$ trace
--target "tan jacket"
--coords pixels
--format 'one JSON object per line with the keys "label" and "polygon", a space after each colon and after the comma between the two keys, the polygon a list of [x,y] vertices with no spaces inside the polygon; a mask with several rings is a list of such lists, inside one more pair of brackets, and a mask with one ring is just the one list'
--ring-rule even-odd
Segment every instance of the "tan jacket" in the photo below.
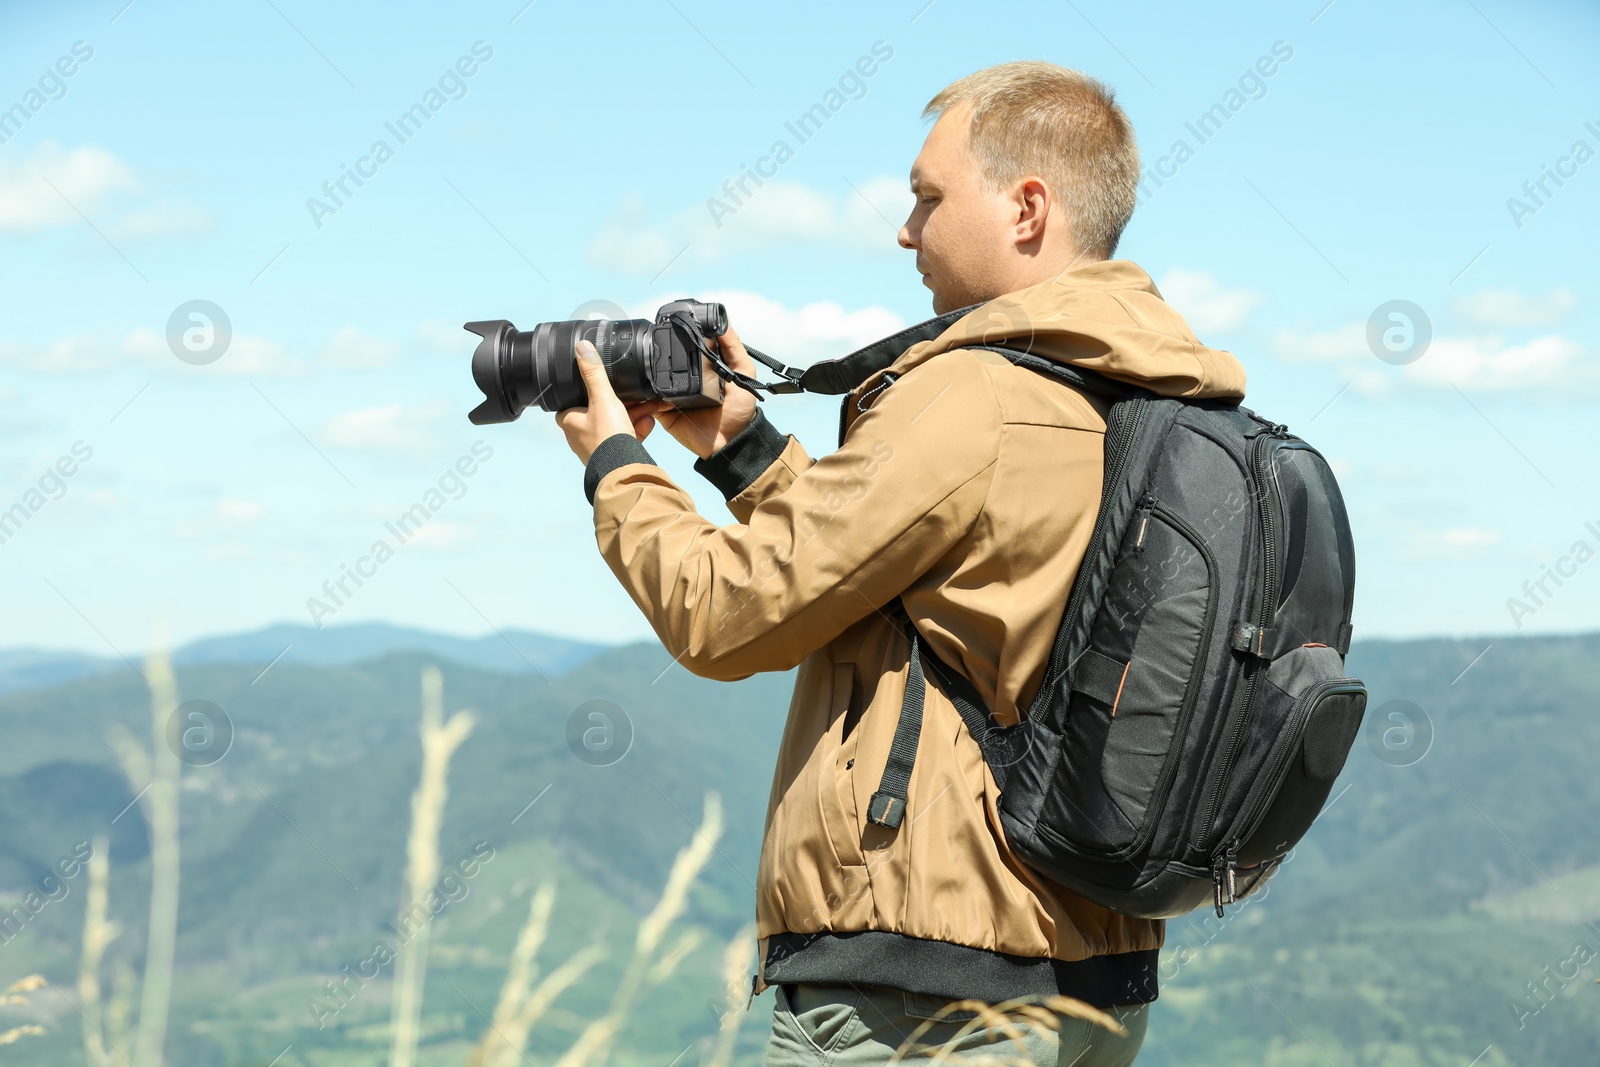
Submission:
{"label": "tan jacket", "polygon": [[730,443],[746,473],[722,484],[737,525],[719,526],[694,512],[691,499],[625,434],[611,439],[591,458],[595,530],[602,555],[673,656],[696,675],[727,681],[800,666],[770,794],[756,893],[762,959],[778,935],[880,931],[1025,959],[1067,961],[1161,947],[1165,922],[1124,916],[1089,902],[1027,868],[1008,848],[998,816],[996,783],[954,707],[930,681],[905,822],[896,830],[869,823],[864,817],[885,765],[907,678],[909,642],[880,608],[898,594],[933,652],[968,676],[1002,725],[1016,722],[1040,687],[1056,629],[1095,520],[1102,481],[1105,402],[965,344],[1032,340],[1033,352],[1175,396],[1241,398],[1246,374],[1232,354],[1204,347],[1136,264],[1116,259],[1092,264],[982,306],[933,339],[910,348],[888,367],[902,376],[883,389],[878,371],[845,399],[842,447],[817,461],[764,423]]}

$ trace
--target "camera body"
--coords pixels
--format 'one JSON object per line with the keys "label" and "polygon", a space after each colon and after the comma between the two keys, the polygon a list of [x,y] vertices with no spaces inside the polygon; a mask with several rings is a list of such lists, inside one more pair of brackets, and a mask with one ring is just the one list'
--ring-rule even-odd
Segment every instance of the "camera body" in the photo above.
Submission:
{"label": "camera body", "polygon": [[710,343],[727,330],[727,314],[722,304],[683,299],[670,302],[659,308],[655,319],[593,319],[539,323],[530,331],[519,331],[506,319],[466,323],[464,328],[482,338],[472,355],[472,375],[486,400],[468,414],[474,425],[511,422],[533,405],[552,412],[588,404],[588,393],[578,369],[574,347],[580,339],[593,342],[617,396],[626,403],[664,399],[683,409],[720,405],[724,400],[725,384],[708,358]]}

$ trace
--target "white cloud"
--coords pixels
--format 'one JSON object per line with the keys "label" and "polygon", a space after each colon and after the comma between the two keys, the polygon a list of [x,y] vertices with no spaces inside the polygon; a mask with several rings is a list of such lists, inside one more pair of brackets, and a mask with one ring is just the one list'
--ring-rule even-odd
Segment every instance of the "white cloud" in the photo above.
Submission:
{"label": "white cloud", "polygon": [[1273,340],[1274,353],[1287,362],[1338,362],[1346,379],[1367,393],[1386,393],[1402,383],[1430,389],[1503,392],[1559,390],[1561,395],[1586,394],[1600,387],[1600,366],[1595,355],[1568,338],[1551,333],[1514,343],[1498,333],[1435,337],[1419,360],[1400,366],[1390,366],[1378,360],[1366,343],[1365,324],[1357,322],[1320,332],[1278,331]]}
{"label": "white cloud", "polygon": [[1371,476],[1377,480],[1389,483],[1413,485],[1428,481],[1430,473],[1427,468],[1413,463],[1401,462],[1378,462],[1369,466]]}
{"label": "white cloud", "polygon": [[1274,337],[1273,346],[1278,356],[1289,362],[1315,362],[1376,360],[1366,343],[1364,323],[1352,323],[1326,331],[1305,333],[1290,329],[1279,330]]}
{"label": "white cloud", "polygon": [[1598,380],[1593,358],[1585,366],[1578,363],[1584,352],[1575,342],[1557,335],[1545,335],[1520,344],[1505,344],[1499,336],[1436,339],[1421,360],[1405,368],[1410,379],[1425,384],[1447,388],[1452,383],[1465,390],[1506,391],[1554,387],[1569,388],[1595,385]]}
{"label": "white cloud", "polygon": [[31,232],[58,225],[81,224],[77,211],[91,212],[113,191],[137,189],[138,182],[132,170],[108,150],[85,146],[66,153],[54,141],[45,141],[22,159],[12,160],[0,155],[0,232]]}
{"label": "white cloud", "polygon": [[625,199],[618,214],[606,223],[587,248],[586,257],[590,264],[620,273],[656,276],[670,265],[722,263],[737,254],[796,244],[811,244],[857,251],[900,252],[895,236],[910,207],[911,197],[903,180],[881,176],[831,193],[793,182],[771,181],[736,199],[717,189],[703,204],[683,209],[665,219],[652,218],[642,198],[635,194]]}
{"label": "white cloud", "polygon": [[[760,294],[739,290],[710,290],[698,294],[702,301],[722,303],[727,309],[730,324],[744,342],[787,364],[797,364],[802,368],[818,360],[835,358],[901,330],[906,324],[896,313],[876,304],[850,311],[832,301],[815,302],[795,308]],[[674,296],[670,294],[624,309],[631,317],[653,318],[658,308]],[[757,377],[776,381],[776,374],[758,362]]]}
{"label": "white cloud", "polygon": [[1471,527],[1465,528],[1451,528],[1441,531],[1440,538],[1444,544],[1452,547],[1467,548],[1491,545],[1499,543],[1501,539],[1500,531]]}
{"label": "white cloud", "polygon": [[[258,335],[234,333],[222,358],[197,369],[220,375],[263,377],[297,376],[306,373],[303,361],[291,358],[279,343]],[[175,357],[165,337],[146,327],[137,327],[123,341],[122,350],[125,354],[141,356],[166,369],[183,369],[187,366]]]}
{"label": "white cloud", "polygon": [[1501,542],[1503,535],[1497,530],[1475,527],[1455,527],[1442,529],[1414,531],[1401,550],[1404,558],[1415,560],[1473,558]]}
{"label": "white cloud", "polygon": [[[120,334],[111,328],[61,336],[41,346],[0,341],[0,364],[45,374],[87,374],[134,367],[144,370],[240,377],[295,377],[307,374],[310,369],[304,360],[294,356],[279,342],[256,334],[234,332],[225,353],[213,363],[197,367],[178,360],[169,346],[164,332],[148,326],[138,326]],[[336,367],[384,365],[374,360],[389,359],[398,347],[345,326],[323,348],[324,365]]]}
{"label": "white cloud", "polygon": [[425,319],[418,326],[418,337],[428,351],[440,354],[459,356],[464,352],[470,352],[471,348],[465,347],[469,340],[476,344],[476,338],[466,332],[458,322],[447,322],[437,319]]}
{"label": "white cloud", "polygon": [[1213,332],[1231,332],[1244,326],[1255,308],[1264,300],[1263,294],[1251,291],[1225,289],[1220,281],[1207,272],[1173,268],[1162,278],[1157,287],[1168,304],[1180,312],[1198,334]]}
{"label": "white cloud", "polygon": [[[893,333],[906,325],[898,315],[878,305],[848,311],[835,302],[817,302],[793,308],[756,293],[730,290],[704,292],[700,298],[727,306],[730,324],[743,340],[782,362],[808,365],[816,360],[836,358]],[[777,375],[758,363],[759,377],[773,381]]]}
{"label": "white cloud", "polygon": [[89,502],[93,507],[111,511],[121,511],[126,510],[132,506],[133,502],[132,498],[108,489],[94,489],[88,495]]}
{"label": "white cloud", "polygon": [[1514,288],[1506,290],[1482,290],[1469,297],[1456,300],[1452,305],[1453,311],[1467,322],[1490,327],[1550,327],[1559,325],[1577,305],[1577,298],[1570,289],[1559,288],[1541,297],[1529,297]]}
{"label": "white cloud", "polygon": [[477,528],[467,524],[441,519],[431,519],[407,539],[406,544],[436,549],[448,548],[477,537]]}
{"label": "white cloud", "polygon": [[318,353],[318,364],[323,367],[341,369],[373,369],[391,366],[398,358],[401,351],[399,344],[361,331],[354,326],[346,325],[338,330],[334,336]]}
{"label": "white cloud", "polygon": [[110,238],[118,240],[158,237],[189,236],[210,232],[213,226],[212,216],[203,209],[185,200],[174,198],[162,198],[145,208],[133,211],[107,227]]}
{"label": "white cloud", "polygon": [[265,512],[264,506],[259,502],[227,497],[218,500],[215,511],[222,527],[232,527],[246,525],[259,519]]}
{"label": "white cloud", "polygon": [[331,444],[347,448],[397,452],[425,451],[436,443],[432,427],[438,420],[439,412],[433,409],[408,408],[399,403],[357,409],[334,416],[323,428],[321,436]]}
{"label": "white cloud", "polygon": [[[30,153],[16,160],[0,157],[0,232],[31,233],[54,227],[83,226],[80,211],[112,241],[197,235],[210,232],[214,221],[206,210],[178,196],[148,197],[155,192],[128,164],[106,149],[87,145],[67,151],[52,141],[43,141]],[[145,202],[127,203],[131,197]]]}

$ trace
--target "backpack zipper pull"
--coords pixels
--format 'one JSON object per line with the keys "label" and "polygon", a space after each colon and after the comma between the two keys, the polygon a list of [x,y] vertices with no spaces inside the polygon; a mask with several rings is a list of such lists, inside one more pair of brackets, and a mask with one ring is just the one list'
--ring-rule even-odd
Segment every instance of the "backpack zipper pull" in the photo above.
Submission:
{"label": "backpack zipper pull", "polygon": [[1211,870],[1214,887],[1214,906],[1216,915],[1220,918],[1224,917],[1223,898],[1224,872],[1225,857],[1223,853],[1217,853],[1211,859]]}
{"label": "backpack zipper pull", "polygon": [[1139,506],[1141,513],[1141,520],[1134,547],[1136,551],[1141,549],[1144,542],[1149,519],[1155,505],[1155,501],[1153,495],[1147,492],[1142,499]]}
{"label": "backpack zipper pull", "polygon": [[1224,917],[1224,903],[1236,903],[1236,878],[1238,837],[1229,842],[1225,848],[1213,855],[1210,863],[1214,889],[1214,904],[1216,915],[1220,918]]}

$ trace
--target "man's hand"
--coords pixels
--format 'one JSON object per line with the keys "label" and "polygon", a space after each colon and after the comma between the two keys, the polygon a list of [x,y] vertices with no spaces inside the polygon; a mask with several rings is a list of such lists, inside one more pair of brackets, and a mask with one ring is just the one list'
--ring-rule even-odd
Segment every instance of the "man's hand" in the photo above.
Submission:
{"label": "man's hand", "polygon": [[607,438],[619,433],[629,433],[642,443],[654,426],[653,410],[657,402],[625,404],[617,397],[594,346],[586,339],[576,344],[577,365],[589,397],[588,406],[567,408],[557,412],[555,418],[573,451],[585,465],[596,447]]}
{"label": "man's hand", "polygon": [[[700,458],[705,458],[724,446],[754,420],[757,408],[755,394],[744,387],[727,382],[724,401],[720,406],[679,410],[668,400],[659,400],[646,405],[669,434]],[[731,326],[716,341],[725,362],[734,370],[755,377],[756,365]]]}

